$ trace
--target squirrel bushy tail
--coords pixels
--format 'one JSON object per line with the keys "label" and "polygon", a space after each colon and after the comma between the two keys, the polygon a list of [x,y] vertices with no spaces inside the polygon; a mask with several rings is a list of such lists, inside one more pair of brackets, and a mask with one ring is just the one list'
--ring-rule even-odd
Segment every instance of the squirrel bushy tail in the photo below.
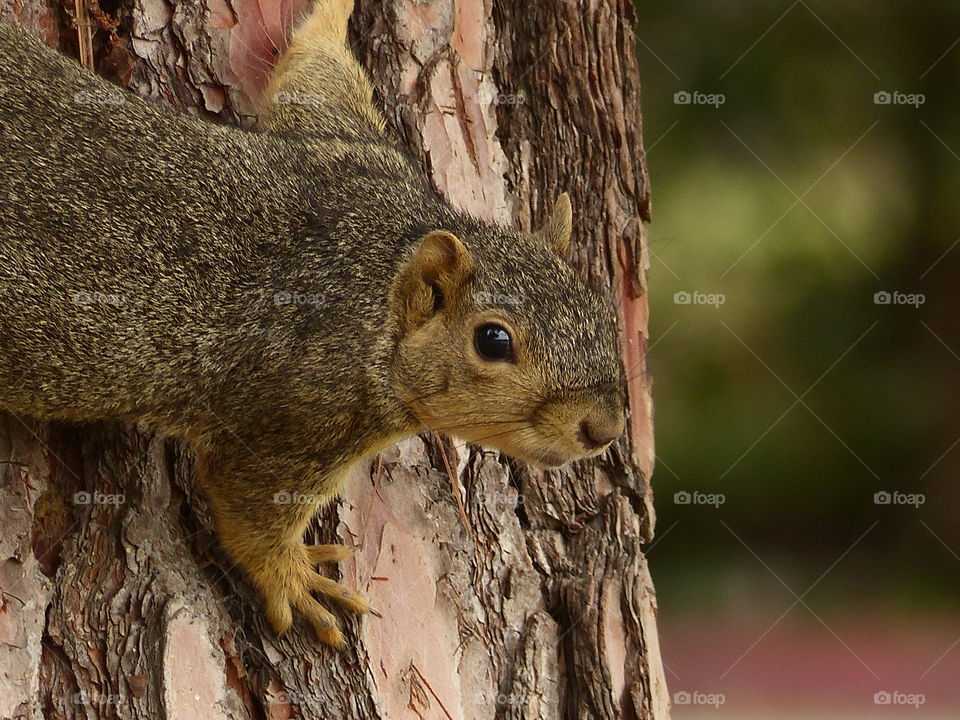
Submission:
{"label": "squirrel bushy tail", "polygon": [[367,75],[346,44],[347,24],[353,8],[353,0],[316,0],[313,10],[294,32],[290,44],[278,62],[263,96],[261,118],[262,127],[273,132],[294,131],[301,134],[314,134],[361,140],[379,140],[388,136],[383,116],[372,103],[373,89]]}

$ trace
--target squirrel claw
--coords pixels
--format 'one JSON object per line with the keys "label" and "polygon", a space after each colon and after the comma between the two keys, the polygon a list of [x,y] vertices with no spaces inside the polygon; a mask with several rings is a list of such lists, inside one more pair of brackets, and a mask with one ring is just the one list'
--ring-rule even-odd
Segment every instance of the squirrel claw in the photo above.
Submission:
{"label": "squirrel claw", "polygon": [[370,605],[362,596],[333,580],[318,574],[311,579],[310,589],[335,601],[346,609],[359,614],[367,613],[371,611]]}
{"label": "squirrel claw", "polygon": [[301,612],[313,629],[318,640],[323,643],[339,649],[345,646],[345,640],[335,616],[328,610],[305,589],[297,599],[291,601],[284,594],[274,595],[264,593],[267,607],[267,617],[277,636],[281,636],[287,632],[292,625],[293,617],[291,606]]}
{"label": "squirrel claw", "polygon": [[[309,546],[301,545],[289,548],[284,552],[261,564],[259,572],[253,572],[255,582],[264,597],[267,617],[278,636],[286,632],[293,623],[292,607],[302,613],[313,628],[319,641],[337,648],[343,648],[345,641],[336,618],[321,602],[324,598],[329,598],[345,609],[360,614],[370,612],[371,608],[362,596],[339,583],[318,573],[313,567],[320,562],[330,562],[351,556],[353,549],[338,545],[325,545]],[[315,591],[319,598],[312,596]]]}
{"label": "squirrel claw", "polygon": [[318,640],[323,643],[338,649],[345,647],[345,639],[334,616],[319,602],[307,594],[296,603],[296,608],[302,612],[312,627]]}
{"label": "squirrel claw", "polygon": [[270,624],[277,636],[282,636],[291,627],[293,620],[292,612],[290,606],[285,596],[263,593],[265,601],[267,618]]}

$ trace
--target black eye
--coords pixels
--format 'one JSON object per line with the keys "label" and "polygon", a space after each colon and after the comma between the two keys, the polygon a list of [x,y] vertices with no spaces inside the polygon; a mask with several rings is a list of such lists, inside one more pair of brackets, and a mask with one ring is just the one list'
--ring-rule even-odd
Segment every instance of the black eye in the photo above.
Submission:
{"label": "black eye", "polygon": [[474,344],[477,352],[485,361],[507,361],[512,359],[512,341],[509,332],[501,325],[489,323],[478,327],[475,332]]}

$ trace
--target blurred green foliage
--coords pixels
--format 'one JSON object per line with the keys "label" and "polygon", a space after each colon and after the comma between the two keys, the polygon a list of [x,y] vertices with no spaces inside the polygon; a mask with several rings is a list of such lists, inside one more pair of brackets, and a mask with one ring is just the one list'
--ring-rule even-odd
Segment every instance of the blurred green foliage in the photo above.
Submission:
{"label": "blurred green foliage", "polygon": [[[732,603],[751,587],[753,573],[772,581],[760,560],[782,577],[796,572],[799,593],[865,534],[817,591],[837,602],[849,602],[854,592],[877,602],[960,606],[960,443],[960,313],[960,203],[960,5],[945,0],[923,3],[825,2],[704,3],[680,0],[670,3],[638,3],[638,51],[643,82],[644,131],[653,191],[653,223],[650,228],[652,325],[650,359],[654,380],[658,465],[654,481],[660,539],[649,554],[663,602],[696,602],[725,593]],[[875,504],[876,491],[924,493],[921,507]],[[673,502],[677,491],[725,494],[720,508]],[[875,292],[923,294],[921,306],[875,303]],[[678,92],[724,95],[722,104],[677,103]],[[678,293],[722,294],[723,304],[680,304]],[[901,93],[888,105],[880,92]]]}

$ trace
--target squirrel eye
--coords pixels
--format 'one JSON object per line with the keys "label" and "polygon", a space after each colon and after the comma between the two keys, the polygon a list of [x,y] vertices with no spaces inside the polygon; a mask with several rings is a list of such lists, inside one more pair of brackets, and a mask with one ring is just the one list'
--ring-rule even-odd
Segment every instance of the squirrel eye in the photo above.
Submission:
{"label": "squirrel eye", "polygon": [[501,325],[489,323],[478,327],[475,332],[474,343],[476,351],[482,359],[489,361],[507,361],[512,359],[512,340],[509,332]]}

